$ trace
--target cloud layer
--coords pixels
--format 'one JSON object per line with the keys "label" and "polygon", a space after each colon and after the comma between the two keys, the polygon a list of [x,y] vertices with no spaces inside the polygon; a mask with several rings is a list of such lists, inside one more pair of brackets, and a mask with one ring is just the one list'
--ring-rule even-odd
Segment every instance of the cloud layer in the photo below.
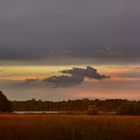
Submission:
{"label": "cloud layer", "polygon": [[[101,60],[102,63],[105,60],[113,62],[115,60],[122,62],[128,62],[132,61],[135,62],[140,60],[140,38],[139,40],[140,32],[139,26],[140,24],[140,7],[139,9],[140,1],[138,0],[116,0],[118,1],[108,0],[105,1],[101,0],[75,0],[68,1],[60,0],[42,0],[38,1],[34,0],[10,0],[1,0],[0,3],[0,37],[0,60],[21,61],[26,61],[30,60],[34,61],[38,60],[42,63],[42,60],[47,60],[51,63],[53,61],[57,61],[62,62],[61,60],[65,58],[73,58],[97,60]],[[111,50],[106,48],[111,47]]]}

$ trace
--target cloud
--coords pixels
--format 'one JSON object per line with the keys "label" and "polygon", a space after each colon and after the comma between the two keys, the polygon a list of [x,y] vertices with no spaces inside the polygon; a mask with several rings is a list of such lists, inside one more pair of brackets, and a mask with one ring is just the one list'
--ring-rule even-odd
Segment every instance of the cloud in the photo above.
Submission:
{"label": "cloud", "polygon": [[71,74],[73,75],[68,76],[64,75],[58,76],[54,76],[43,79],[43,82],[53,83],[57,86],[72,86],[80,84],[84,81],[84,77],[79,75]]}
{"label": "cloud", "polygon": [[120,51],[118,51],[111,49],[113,48],[108,47],[108,48],[97,51],[98,53],[103,54],[107,56],[122,56],[124,54]]}
{"label": "cloud", "polygon": [[109,78],[109,76],[103,75],[98,73],[97,71],[98,70],[89,66],[87,66],[86,69],[80,68],[75,68],[68,70],[64,70],[61,72],[67,74],[78,75],[84,77],[91,78],[92,79],[101,80],[107,78]]}
{"label": "cloud", "polygon": [[35,79],[37,78],[33,79],[32,78],[30,79],[25,79],[26,84],[27,83],[30,83],[38,81],[40,79]]}
{"label": "cloud", "polygon": [[1,67],[0,72],[3,72],[4,70],[4,68],[2,68]]}
{"label": "cloud", "polygon": [[139,66],[134,68],[137,70],[140,70],[140,67]]}
{"label": "cloud", "polygon": [[43,79],[43,83],[44,82],[54,83],[56,86],[69,86],[81,84],[83,81],[84,83],[84,79],[87,78],[93,79],[100,80],[107,78],[111,78],[109,76],[103,75],[98,73],[96,69],[89,66],[87,66],[86,69],[80,68],[75,68],[68,70],[64,70],[60,72],[63,74],[69,74],[69,75],[53,76]]}

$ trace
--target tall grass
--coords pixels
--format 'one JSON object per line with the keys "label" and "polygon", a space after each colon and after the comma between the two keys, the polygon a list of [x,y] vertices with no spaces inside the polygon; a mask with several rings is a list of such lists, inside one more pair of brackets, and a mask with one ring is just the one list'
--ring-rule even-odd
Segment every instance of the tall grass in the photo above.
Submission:
{"label": "tall grass", "polygon": [[140,140],[140,116],[97,116],[77,115],[47,115],[39,114],[34,115],[30,114],[25,115],[7,114],[1,114],[0,117],[0,140]]}

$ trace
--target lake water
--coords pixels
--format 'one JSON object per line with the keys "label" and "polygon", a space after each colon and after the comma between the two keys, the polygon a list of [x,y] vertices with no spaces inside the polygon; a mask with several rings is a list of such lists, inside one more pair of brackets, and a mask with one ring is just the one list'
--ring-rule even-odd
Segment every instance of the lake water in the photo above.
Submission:
{"label": "lake water", "polygon": [[77,113],[79,112],[67,111],[15,111],[12,113],[19,114],[57,114],[70,113]]}

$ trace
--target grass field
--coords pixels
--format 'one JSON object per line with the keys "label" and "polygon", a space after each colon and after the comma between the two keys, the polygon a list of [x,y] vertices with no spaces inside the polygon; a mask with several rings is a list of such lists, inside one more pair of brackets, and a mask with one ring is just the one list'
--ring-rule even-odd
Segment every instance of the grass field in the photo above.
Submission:
{"label": "grass field", "polygon": [[0,140],[140,140],[140,116],[100,116],[74,115],[61,115],[35,114],[34,115],[30,114],[23,115],[9,114],[0,114]]}

